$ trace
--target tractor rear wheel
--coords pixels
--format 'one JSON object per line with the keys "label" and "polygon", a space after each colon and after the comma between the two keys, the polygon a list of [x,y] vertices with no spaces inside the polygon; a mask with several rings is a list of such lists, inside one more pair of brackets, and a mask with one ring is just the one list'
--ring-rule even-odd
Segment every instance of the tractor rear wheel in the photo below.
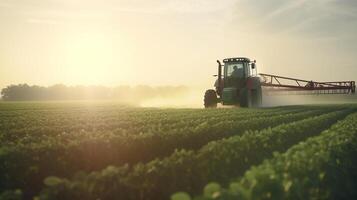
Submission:
{"label": "tractor rear wheel", "polygon": [[239,97],[240,96],[239,100],[240,104],[240,108],[241,107],[247,108],[252,107],[252,97],[251,90],[249,90],[245,88],[243,89],[241,89],[240,93]]}
{"label": "tractor rear wheel", "polygon": [[217,103],[218,101],[216,91],[212,89],[205,91],[204,100],[204,104],[205,108],[215,108],[217,107]]}

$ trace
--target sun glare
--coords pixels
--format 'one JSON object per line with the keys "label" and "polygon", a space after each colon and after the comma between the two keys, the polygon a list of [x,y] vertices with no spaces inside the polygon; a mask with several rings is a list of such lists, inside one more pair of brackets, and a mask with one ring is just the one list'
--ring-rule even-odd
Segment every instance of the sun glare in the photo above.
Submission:
{"label": "sun glare", "polygon": [[109,78],[112,74],[110,73],[114,68],[119,59],[114,55],[119,55],[121,54],[114,49],[111,40],[103,35],[97,34],[81,34],[83,35],[78,35],[69,39],[66,45],[65,54],[65,63],[66,73],[71,75],[69,77],[76,79],[75,82],[79,82],[83,84],[92,83],[99,83],[104,81],[103,79]]}

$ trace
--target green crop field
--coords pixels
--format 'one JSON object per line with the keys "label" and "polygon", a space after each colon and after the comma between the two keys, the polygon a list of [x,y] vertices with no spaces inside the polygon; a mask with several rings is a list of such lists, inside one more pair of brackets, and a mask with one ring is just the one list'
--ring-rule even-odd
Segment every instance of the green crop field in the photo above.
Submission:
{"label": "green crop field", "polygon": [[110,200],[114,199],[131,200],[151,200],[170,199],[174,200],[233,199],[357,199],[357,104],[288,106],[254,109],[229,108],[211,109],[190,109],[142,108],[119,105],[115,103],[81,102],[35,103],[9,103],[1,102],[0,107],[0,199],[49,199]]}

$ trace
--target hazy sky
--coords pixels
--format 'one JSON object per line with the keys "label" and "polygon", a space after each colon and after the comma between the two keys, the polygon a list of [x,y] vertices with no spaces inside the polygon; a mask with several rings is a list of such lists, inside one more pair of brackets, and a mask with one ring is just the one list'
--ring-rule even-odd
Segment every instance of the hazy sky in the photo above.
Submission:
{"label": "hazy sky", "polygon": [[259,72],[270,73],[307,79],[328,80],[357,80],[357,0],[351,0],[177,0],[0,0],[0,88],[12,83],[24,83],[44,85],[51,85],[57,83],[91,85],[147,84],[152,85],[200,85],[211,86],[214,79],[212,75],[216,73],[216,59],[222,59],[226,57],[245,56],[257,60]]}

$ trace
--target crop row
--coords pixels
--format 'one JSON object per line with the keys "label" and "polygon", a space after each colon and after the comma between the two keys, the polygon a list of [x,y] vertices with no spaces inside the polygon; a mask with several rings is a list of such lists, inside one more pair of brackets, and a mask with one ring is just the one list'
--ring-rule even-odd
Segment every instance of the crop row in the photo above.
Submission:
{"label": "crop row", "polygon": [[276,114],[289,112],[300,111],[307,108],[277,109],[269,109],[248,111],[247,109],[235,110],[222,109],[221,113],[209,110],[205,111],[200,110],[196,111],[186,110],[175,113],[169,110],[157,110],[153,109],[149,110],[144,109],[140,112],[133,108],[129,109],[110,110],[102,109],[66,111],[58,111],[56,110],[31,112],[29,111],[13,112],[11,114],[0,113],[0,145],[11,145],[18,143],[29,143],[53,139],[64,138],[70,140],[79,138],[83,135],[77,134],[83,132],[93,134],[97,133],[101,135],[106,132],[117,135],[140,134],[163,132],[188,125],[195,126],[205,122],[213,122],[222,119],[227,119],[236,120],[241,119],[245,116],[254,117],[260,115]]}
{"label": "crop row", "polygon": [[[357,112],[349,116],[318,136],[308,139],[307,141],[294,146],[286,152],[282,154],[276,153],[273,158],[256,167],[252,167],[242,178],[230,183],[228,188],[224,189],[217,183],[211,183],[206,185],[202,196],[194,198],[198,200],[221,199],[227,200],[234,199],[302,199],[357,199],[357,159],[356,155],[357,151]],[[190,198],[186,193],[177,193],[171,199],[189,200]]]}
{"label": "crop row", "polygon": [[108,138],[87,138],[87,140],[73,141],[69,144],[57,143],[35,143],[31,145],[22,145],[13,146],[8,148],[2,147],[0,157],[0,168],[3,173],[0,175],[3,182],[1,188],[9,189],[18,188],[33,192],[39,189],[44,178],[50,175],[54,175],[67,177],[80,170],[89,171],[97,169],[101,169],[109,165],[120,165],[127,162],[132,163],[143,161],[147,161],[157,158],[169,155],[177,148],[197,149],[210,141],[242,133],[246,130],[262,129],[270,126],[274,126],[284,122],[289,122],[328,112],[328,110],[311,109],[313,110],[297,113],[262,117],[252,120],[220,122],[214,125],[206,124],[200,127],[189,127],[186,132],[171,134],[149,134],[120,137],[113,136]]}
{"label": "crop row", "polygon": [[79,174],[71,180],[63,179],[52,177],[46,179],[49,187],[42,193],[41,199],[77,199],[81,198],[88,199],[167,199],[171,193],[180,190],[195,192],[199,191],[202,186],[209,181],[213,181],[227,182],[233,176],[241,174],[253,164],[257,164],[265,158],[269,158],[274,151],[283,151],[287,149],[292,145],[309,137],[317,134],[348,114],[352,110],[343,110],[334,112],[319,116],[310,118],[304,120],[278,126],[274,128],[255,132],[249,131],[241,136],[235,136],[208,144],[197,152],[191,151],[177,151],[170,156],[164,159],[157,159],[145,164],[139,164],[130,169],[126,166],[120,167],[109,167],[99,172],[93,172],[87,175],[83,174]]}
{"label": "crop row", "polygon": [[[65,146],[72,147],[85,142],[96,140],[96,141],[107,142],[114,137],[120,139],[128,137],[143,138],[155,135],[166,135],[183,134],[195,131],[192,127],[198,127],[218,121],[219,119],[212,116],[208,119],[206,115],[201,115],[201,118],[191,118],[190,121],[180,121],[180,123],[173,123],[175,124],[157,122],[150,125],[142,126],[147,128],[146,133],[140,134],[135,134],[135,127],[126,129],[123,126],[120,133],[110,130],[97,130],[89,131],[83,130],[76,132],[63,132],[58,135],[52,135],[52,132],[56,131],[56,126],[39,126],[44,135],[47,133],[46,138],[40,138],[36,137],[37,131],[21,135],[21,139],[11,143],[11,139],[7,138],[5,140],[5,134],[0,134],[6,142],[1,146],[3,156],[7,152],[15,151],[20,153],[22,148],[26,152],[34,150],[41,151],[42,148],[47,148],[51,149],[57,146],[61,147]],[[285,110],[283,111],[251,112],[247,113],[243,112],[237,113],[231,113],[221,117],[221,120],[225,121],[229,120],[231,122],[244,120],[245,117],[260,118],[267,117],[272,115],[292,114],[299,111],[293,110]],[[69,125],[64,123],[63,126],[67,126]],[[202,123],[202,118],[204,119]]]}

